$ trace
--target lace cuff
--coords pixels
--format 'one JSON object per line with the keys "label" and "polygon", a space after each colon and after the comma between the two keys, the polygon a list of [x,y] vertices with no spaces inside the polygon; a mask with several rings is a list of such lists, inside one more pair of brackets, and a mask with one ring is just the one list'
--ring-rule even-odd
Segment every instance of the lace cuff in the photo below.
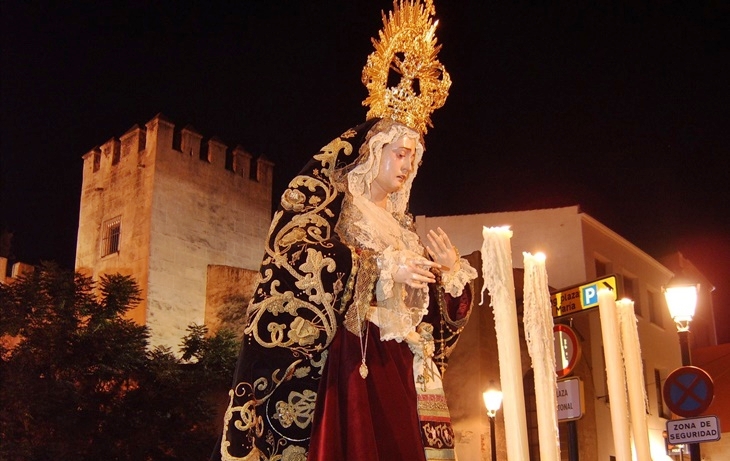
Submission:
{"label": "lace cuff", "polygon": [[460,297],[467,283],[477,278],[478,274],[476,270],[472,267],[470,265],[466,259],[462,258],[459,261],[457,270],[452,270],[441,273],[441,283],[446,292],[455,297]]}
{"label": "lace cuff", "polygon": [[385,298],[391,298],[393,295],[394,282],[393,277],[400,265],[405,264],[407,259],[407,253],[388,246],[377,259],[379,271],[379,281]]}

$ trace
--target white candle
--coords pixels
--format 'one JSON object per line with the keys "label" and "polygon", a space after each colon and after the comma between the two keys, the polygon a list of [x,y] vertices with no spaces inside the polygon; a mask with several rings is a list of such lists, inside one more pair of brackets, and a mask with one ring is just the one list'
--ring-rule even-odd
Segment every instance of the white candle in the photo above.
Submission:
{"label": "white candle", "polygon": [[507,227],[484,228],[483,232],[482,259],[482,267],[484,282],[484,288],[489,290],[494,314],[500,372],[500,380],[503,393],[503,409],[506,432],[507,455],[508,460],[527,460],[529,456],[525,408],[515,292],[510,241],[513,232]]}
{"label": "white candle", "polygon": [[618,316],[621,332],[621,342],[623,346],[623,355],[627,380],[631,427],[638,461],[651,461],[651,457],[645,403],[645,387],[641,354],[636,318],[634,310],[634,302],[629,299],[622,299],[617,302]]}
{"label": "white candle", "polygon": [[553,334],[554,325],[544,253],[537,253],[534,257],[531,253],[523,252],[524,270],[524,311],[523,322],[528,351],[531,357],[534,372],[540,456],[540,461],[560,461],[560,447],[557,414],[557,385],[555,367],[555,354]]}
{"label": "white candle", "polygon": [[600,319],[603,340],[611,418],[616,456],[616,461],[631,461],[631,449],[628,416],[628,408],[626,399],[625,376],[621,355],[620,337],[614,292],[607,289],[600,289],[598,294]]}

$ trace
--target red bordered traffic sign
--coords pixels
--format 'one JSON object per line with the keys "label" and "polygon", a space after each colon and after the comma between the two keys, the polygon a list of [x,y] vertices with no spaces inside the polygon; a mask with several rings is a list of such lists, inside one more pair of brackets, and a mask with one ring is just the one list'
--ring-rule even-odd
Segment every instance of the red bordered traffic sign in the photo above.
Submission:
{"label": "red bordered traffic sign", "polygon": [[560,324],[555,324],[553,330],[556,365],[556,373],[559,378],[565,377],[569,375],[579,360],[581,352],[580,343],[577,335],[573,329],[566,325]]}
{"label": "red bordered traffic sign", "polygon": [[705,371],[700,368],[692,366],[683,366],[673,371],[667,378],[664,384],[663,391],[664,400],[671,411],[676,414],[685,417],[691,417],[699,415],[705,411],[710,405],[714,397],[714,385],[711,377]]}

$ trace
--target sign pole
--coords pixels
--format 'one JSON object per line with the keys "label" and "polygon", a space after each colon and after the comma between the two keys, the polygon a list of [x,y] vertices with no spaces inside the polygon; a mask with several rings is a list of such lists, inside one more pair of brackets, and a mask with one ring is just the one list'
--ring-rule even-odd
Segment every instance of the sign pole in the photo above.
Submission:
{"label": "sign pole", "polygon": [[573,420],[567,422],[568,430],[568,456],[569,461],[579,461],[579,449],[578,442],[577,421]]}
{"label": "sign pole", "polygon": [[[682,366],[688,366],[692,365],[690,348],[689,345],[689,330],[685,331],[678,331],[681,352]],[[696,443],[687,445],[690,456],[690,461],[701,461],[700,445]]]}

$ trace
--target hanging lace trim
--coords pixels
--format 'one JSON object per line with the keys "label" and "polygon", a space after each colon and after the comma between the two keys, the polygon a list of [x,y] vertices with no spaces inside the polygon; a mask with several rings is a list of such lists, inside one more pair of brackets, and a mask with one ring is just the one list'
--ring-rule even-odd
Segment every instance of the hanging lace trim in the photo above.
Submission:
{"label": "hanging lace trim", "polygon": [[379,271],[375,256],[375,252],[361,249],[358,253],[360,262],[355,283],[353,297],[353,303],[346,312],[343,323],[346,329],[357,336],[362,337],[366,323],[367,315],[373,300],[373,294],[375,285],[379,275]]}
{"label": "hanging lace trim", "polygon": [[459,261],[457,270],[444,271],[441,275],[441,282],[445,291],[454,297],[459,297],[463,292],[464,287],[478,276],[476,269],[471,266],[466,259],[462,258]]}

